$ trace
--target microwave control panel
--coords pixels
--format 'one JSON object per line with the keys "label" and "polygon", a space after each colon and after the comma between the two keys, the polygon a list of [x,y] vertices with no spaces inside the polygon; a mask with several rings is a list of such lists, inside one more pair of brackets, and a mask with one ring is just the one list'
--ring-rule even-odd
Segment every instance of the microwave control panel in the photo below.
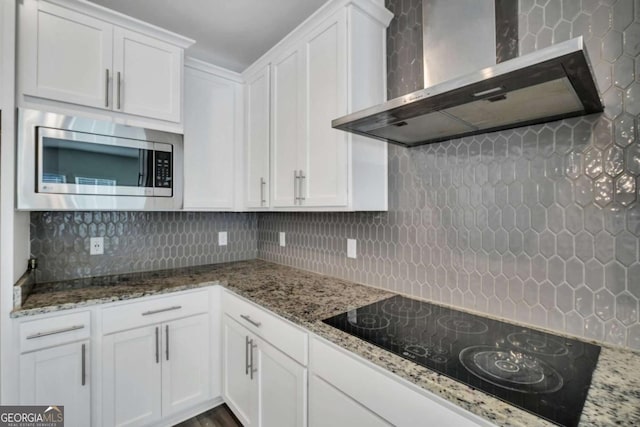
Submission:
{"label": "microwave control panel", "polygon": [[155,188],[172,188],[172,153],[164,151],[155,151]]}

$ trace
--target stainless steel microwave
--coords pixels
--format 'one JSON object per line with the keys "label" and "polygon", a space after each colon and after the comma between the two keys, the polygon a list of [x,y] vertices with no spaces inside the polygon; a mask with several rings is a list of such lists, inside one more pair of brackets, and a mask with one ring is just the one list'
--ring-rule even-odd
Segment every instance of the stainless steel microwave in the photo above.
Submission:
{"label": "stainless steel microwave", "polygon": [[63,115],[35,110],[21,109],[19,113],[18,146],[18,181],[17,208],[27,210],[173,210],[182,208],[182,164],[183,158],[182,135],[122,125],[110,122]]}

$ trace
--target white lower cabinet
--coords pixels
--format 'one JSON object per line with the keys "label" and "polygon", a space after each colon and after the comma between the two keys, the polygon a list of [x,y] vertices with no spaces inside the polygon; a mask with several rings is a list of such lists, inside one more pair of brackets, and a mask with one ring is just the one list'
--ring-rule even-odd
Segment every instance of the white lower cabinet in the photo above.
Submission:
{"label": "white lower cabinet", "polygon": [[92,385],[91,352],[91,314],[87,311],[40,316],[35,319],[23,319],[17,323],[19,339],[19,403],[23,405],[64,405],[65,425],[71,427],[82,427],[91,425],[91,389]]}
{"label": "white lower cabinet", "polygon": [[222,319],[223,383],[223,398],[244,426],[277,427],[303,427],[307,425],[307,369],[302,363],[306,363],[307,333],[280,318],[227,292],[222,299],[225,312]]}
{"label": "white lower cabinet", "polygon": [[139,328],[106,336],[103,340],[103,426],[129,426],[144,425],[159,421],[161,417],[161,392],[160,337],[160,325]]}
{"label": "white lower cabinet", "polygon": [[229,317],[225,315],[223,319],[223,395],[228,405],[244,426],[279,427],[297,427],[306,425],[306,395],[307,369],[277,349],[258,337]]}
{"label": "white lower cabinet", "polygon": [[91,397],[89,379],[90,344],[87,340],[26,353],[20,356],[20,405],[64,405],[65,425],[69,427],[82,427],[91,425]]}
{"label": "white lower cabinet", "polygon": [[163,384],[162,403],[162,409],[163,417],[171,416],[207,399],[210,394],[210,379],[211,375],[209,342],[210,338],[209,317],[206,313],[167,323],[163,325],[164,352],[162,359],[162,380]]}
{"label": "white lower cabinet", "polygon": [[102,398],[102,426],[132,426],[167,425],[177,417],[192,416],[198,413],[189,414],[190,410],[212,401],[212,384],[218,368],[213,366],[212,341],[220,335],[212,327],[210,298],[216,299],[209,290],[200,290],[120,304],[102,309],[102,376],[101,380]]}
{"label": "white lower cabinet", "polygon": [[408,384],[359,357],[323,340],[312,338],[310,344],[310,364],[311,380],[309,396],[309,423],[310,427],[329,426],[351,426],[355,427],[384,426],[449,425],[459,427],[492,425],[479,417],[464,410],[435,395]]}
{"label": "white lower cabinet", "polygon": [[206,313],[185,318],[112,334],[103,338],[103,418],[105,426],[136,426],[149,425],[180,412],[209,398],[210,355],[209,346],[209,317]]}
{"label": "white lower cabinet", "polygon": [[310,404],[309,407],[309,427],[318,427],[355,426],[380,427],[392,426],[390,424],[363,406],[352,398],[348,396],[319,377],[311,374],[309,385]]}

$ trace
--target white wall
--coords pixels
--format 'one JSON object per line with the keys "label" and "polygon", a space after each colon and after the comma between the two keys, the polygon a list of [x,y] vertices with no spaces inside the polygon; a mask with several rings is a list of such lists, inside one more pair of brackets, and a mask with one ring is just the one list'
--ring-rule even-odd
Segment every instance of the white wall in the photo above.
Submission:
{"label": "white wall", "polygon": [[24,272],[29,254],[29,218],[28,213],[14,211],[15,201],[15,97],[15,26],[16,0],[0,0],[0,109],[2,113],[0,143],[0,401],[4,404],[15,402],[17,398],[17,359],[11,350],[14,340],[9,316],[13,303],[13,285]]}

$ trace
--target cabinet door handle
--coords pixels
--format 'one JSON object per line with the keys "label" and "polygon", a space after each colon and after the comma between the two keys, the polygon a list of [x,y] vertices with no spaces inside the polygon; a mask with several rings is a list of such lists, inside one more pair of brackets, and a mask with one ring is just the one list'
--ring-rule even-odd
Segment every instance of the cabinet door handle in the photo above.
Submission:
{"label": "cabinet door handle", "polygon": [[109,107],[109,69],[105,69],[105,107]]}
{"label": "cabinet door handle", "polygon": [[169,325],[166,325],[165,327],[166,339],[166,360],[169,361]]}
{"label": "cabinet door handle", "polygon": [[158,363],[160,362],[159,355],[159,327],[156,327],[155,330],[155,353],[156,363]]}
{"label": "cabinet door handle", "polygon": [[240,315],[240,317],[253,325],[257,327],[259,327],[261,326],[261,322],[257,322],[251,319],[250,316],[246,315]]}
{"label": "cabinet door handle", "polygon": [[82,344],[81,349],[81,385],[84,386],[86,385],[86,344]]}
{"label": "cabinet door handle", "polygon": [[299,197],[298,192],[299,194],[298,185],[299,179],[298,172],[297,170],[294,170],[294,204],[298,204],[299,202]]}
{"label": "cabinet door handle", "polygon": [[264,205],[266,201],[264,196],[265,192],[264,191],[266,183],[266,182],[262,176],[260,179],[260,186],[261,202],[261,206],[265,206]]}
{"label": "cabinet door handle", "polygon": [[304,183],[303,180],[307,178],[306,177],[304,174],[303,170],[300,170],[299,173],[299,186],[298,184],[299,192],[299,200],[301,205],[305,198],[303,195],[304,188],[303,183]]}
{"label": "cabinet door handle", "polygon": [[161,309],[156,310],[152,310],[145,312],[142,313],[142,316],[146,316],[160,313],[168,311],[177,310],[182,308],[182,306],[171,306],[173,307],[169,307]]}
{"label": "cabinet door handle", "polygon": [[121,108],[121,85],[122,87],[121,80],[121,72],[117,72],[117,109],[120,110]]}
{"label": "cabinet door handle", "polygon": [[52,335],[83,329],[86,326],[82,325],[77,325],[66,328],[60,329],[43,332],[39,332],[28,336],[26,338],[27,340],[39,338]]}
{"label": "cabinet door handle", "polygon": [[250,342],[250,379],[253,380],[253,374],[258,371],[256,370],[258,369],[254,369],[254,366],[253,349],[257,347],[257,344],[253,344],[253,339],[251,339]]}
{"label": "cabinet door handle", "polygon": [[249,354],[248,356],[249,348],[249,338],[250,337],[246,336],[245,347],[245,375],[248,375],[249,371]]}

